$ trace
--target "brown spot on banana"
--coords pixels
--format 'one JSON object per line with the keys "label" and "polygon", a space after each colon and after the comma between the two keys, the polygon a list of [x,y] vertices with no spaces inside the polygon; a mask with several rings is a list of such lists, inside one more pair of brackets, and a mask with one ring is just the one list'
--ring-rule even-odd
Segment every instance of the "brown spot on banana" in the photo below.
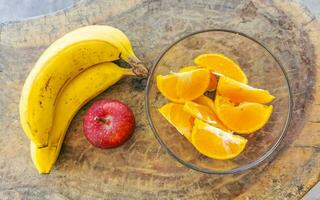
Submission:
{"label": "brown spot on banana", "polygon": [[52,76],[50,76],[48,80],[46,82],[45,87],[46,92],[47,91],[49,84],[51,80]]}

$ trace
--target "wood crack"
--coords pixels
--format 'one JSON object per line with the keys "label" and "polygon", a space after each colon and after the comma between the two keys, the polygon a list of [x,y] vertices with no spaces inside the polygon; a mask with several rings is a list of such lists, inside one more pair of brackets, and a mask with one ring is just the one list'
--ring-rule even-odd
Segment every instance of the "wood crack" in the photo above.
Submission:
{"label": "wood crack", "polygon": [[315,124],[320,123],[320,120],[317,120],[313,121],[309,121],[309,123],[317,123]]}
{"label": "wood crack", "polygon": [[314,15],[311,19],[310,21],[309,19],[309,21],[302,24],[303,28],[304,27],[308,25],[317,19],[316,18]]}
{"label": "wood crack", "polygon": [[298,148],[306,148],[309,149],[307,148],[311,149],[309,148],[314,149],[317,151],[320,151],[320,144],[318,145],[306,145],[294,144],[289,147]]}

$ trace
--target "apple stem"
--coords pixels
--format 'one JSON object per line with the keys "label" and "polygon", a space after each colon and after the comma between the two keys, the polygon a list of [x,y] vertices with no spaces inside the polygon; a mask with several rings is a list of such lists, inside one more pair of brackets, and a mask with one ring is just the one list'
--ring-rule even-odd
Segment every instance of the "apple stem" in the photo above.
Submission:
{"label": "apple stem", "polygon": [[96,121],[100,121],[98,122],[105,123],[106,121],[106,119],[105,118],[97,117],[97,116],[93,119]]}

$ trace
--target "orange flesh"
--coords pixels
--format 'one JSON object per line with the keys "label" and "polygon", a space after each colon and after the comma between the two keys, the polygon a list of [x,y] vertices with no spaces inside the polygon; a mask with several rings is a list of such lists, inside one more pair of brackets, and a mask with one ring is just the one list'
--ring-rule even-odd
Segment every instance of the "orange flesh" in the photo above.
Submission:
{"label": "orange flesh", "polygon": [[194,100],[192,101],[198,104],[203,105],[209,107],[213,112],[215,108],[214,107],[214,101],[210,98],[204,95],[201,95],[201,96]]}
{"label": "orange flesh", "polygon": [[184,110],[190,114],[194,117],[199,119],[216,127],[220,128],[224,130],[228,130],[220,121],[214,112],[208,107],[192,102],[189,101],[184,104]]}
{"label": "orange flesh", "polygon": [[217,76],[212,73],[210,73],[210,83],[208,87],[208,91],[212,91],[216,90],[218,81],[217,78]]}
{"label": "orange flesh", "polygon": [[170,100],[176,102],[181,103],[198,98],[200,96],[207,90],[210,80],[210,74],[208,70],[204,69],[199,69],[191,71],[175,73],[164,76],[160,75],[157,76],[157,84],[158,88],[163,95]]}
{"label": "orange flesh", "polygon": [[230,159],[235,157],[241,153],[246,145],[247,141],[246,139],[240,136],[229,133],[205,123],[197,119],[196,118],[195,123],[192,132],[192,142],[198,151],[203,154],[211,158],[218,159]]}
{"label": "orange flesh", "polygon": [[264,105],[263,104],[246,102],[241,103],[237,106],[230,102],[230,101],[227,97],[223,97],[216,94],[215,106],[217,115],[224,125],[233,131],[240,133],[246,134],[254,132],[262,128],[267,122],[272,113],[273,107]]}
{"label": "orange flesh", "polygon": [[267,103],[271,102],[274,98],[268,91],[251,87],[251,86],[244,84],[229,78],[225,77],[220,77],[217,89],[218,94],[222,96],[228,97],[232,101],[238,103],[246,101],[246,102]]}
{"label": "orange flesh", "polygon": [[183,110],[183,105],[174,103],[168,103],[160,108],[159,111],[165,118],[167,120],[183,135],[190,141],[191,141],[191,133],[193,125],[194,118],[188,113]]}
{"label": "orange flesh", "polygon": [[245,74],[242,70],[234,61],[227,57],[221,54],[202,54],[194,59],[194,62],[198,65],[206,68],[213,72],[218,73],[236,80],[243,83],[248,83],[248,80]]}
{"label": "orange flesh", "polygon": [[[209,91],[214,91],[216,89],[218,81],[216,75],[212,73],[210,73],[210,81],[209,85],[207,89]],[[187,66],[182,68],[178,71],[181,72],[186,72],[198,69],[201,67],[198,66]]]}

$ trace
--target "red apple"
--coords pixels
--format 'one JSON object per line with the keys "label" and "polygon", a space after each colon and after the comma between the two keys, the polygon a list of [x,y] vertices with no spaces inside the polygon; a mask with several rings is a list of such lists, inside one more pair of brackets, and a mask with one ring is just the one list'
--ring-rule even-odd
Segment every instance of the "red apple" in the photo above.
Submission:
{"label": "red apple", "polygon": [[89,142],[93,145],[100,148],[111,148],[116,147],[124,143],[132,134],[134,130],[135,125],[135,121],[133,113],[129,107],[125,104],[117,100],[109,99],[104,99],[96,102],[88,109],[84,117],[83,124],[84,133]]}

